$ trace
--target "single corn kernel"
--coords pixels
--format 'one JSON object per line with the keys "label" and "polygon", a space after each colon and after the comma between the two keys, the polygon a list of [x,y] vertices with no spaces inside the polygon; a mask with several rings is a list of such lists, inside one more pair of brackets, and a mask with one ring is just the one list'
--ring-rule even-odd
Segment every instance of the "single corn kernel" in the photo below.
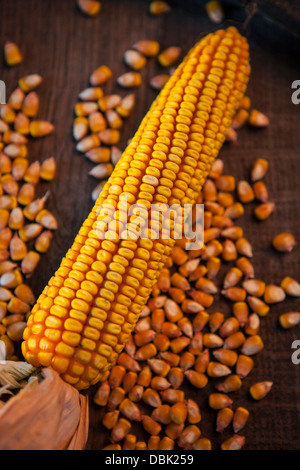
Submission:
{"label": "single corn kernel", "polygon": [[32,91],[28,93],[24,99],[22,107],[22,113],[31,118],[35,117],[38,113],[39,107],[39,98],[36,92]]}
{"label": "single corn kernel", "polygon": [[216,389],[221,392],[226,393],[228,393],[236,391],[240,389],[242,385],[242,382],[238,376],[239,375],[237,375],[232,374],[227,377],[226,378],[223,383],[220,383],[216,385]]}
{"label": "single corn kernel", "polygon": [[238,358],[238,354],[234,351],[229,349],[218,349],[214,351],[213,350],[213,354],[216,359],[223,364],[227,366],[232,367],[236,364]]}
{"label": "single corn kernel", "polygon": [[262,317],[267,315],[269,313],[270,309],[269,304],[268,306],[265,302],[258,298],[257,297],[247,296],[247,301],[251,309],[260,316]]}
{"label": "single corn kernel", "polygon": [[188,370],[184,372],[184,374],[188,381],[196,388],[202,389],[203,388],[207,385],[208,381],[208,379],[206,375],[200,372],[199,372],[192,370]]}
{"label": "single corn kernel", "polygon": [[251,258],[253,256],[253,252],[251,243],[244,237],[242,237],[237,240],[236,241],[236,247],[239,254],[239,255],[249,257],[247,258]]}
{"label": "single corn kernel", "polygon": [[127,419],[121,418],[119,420],[112,429],[111,432],[110,438],[112,443],[118,442],[124,439],[129,432],[131,428],[131,424]]}
{"label": "single corn kernel", "polygon": [[157,55],[159,51],[160,47],[159,43],[157,41],[147,40],[141,40],[133,45],[132,47],[147,57],[152,57]]}
{"label": "single corn kernel", "polygon": [[162,404],[154,409],[151,414],[151,418],[155,421],[160,423],[166,425],[170,424],[171,422],[170,414],[171,406],[166,404]]}
{"label": "single corn kernel", "polygon": [[40,178],[46,181],[50,181],[54,179],[56,171],[56,163],[54,158],[52,157],[50,157],[43,161],[40,168]]}
{"label": "single corn kernel", "polygon": [[106,428],[110,430],[111,429],[117,424],[119,415],[119,411],[117,410],[116,410],[105,413],[102,419],[102,423],[105,427]]}
{"label": "single corn kernel", "polygon": [[[8,99],[7,101],[8,105],[12,107],[15,110],[19,111],[22,107],[23,102],[25,97],[25,95],[23,91],[20,87],[17,87],[11,94]],[[8,132],[8,127],[7,127],[3,130],[6,132]]]}
{"label": "single corn kernel", "polygon": [[243,287],[247,292],[250,296],[261,297],[264,295],[266,285],[265,282],[255,279],[248,279],[243,282]]}
{"label": "single corn kernel", "polygon": [[37,251],[41,253],[45,253],[48,251],[50,244],[51,240],[53,237],[52,232],[49,230],[45,230],[36,238],[35,242],[34,247]]}
{"label": "single corn kernel", "polygon": [[170,5],[166,2],[164,1],[160,1],[156,0],[149,3],[149,10],[150,14],[155,15],[153,16],[158,16],[162,14],[168,13],[171,9]]}
{"label": "single corn kernel", "polygon": [[246,408],[242,407],[238,407],[235,411],[234,413],[233,420],[233,429],[235,433],[237,433],[242,430],[245,426],[249,418],[249,412]]}
{"label": "single corn kernel", "polygon": [[255,198],[259,201],[263,203],[266,203],[268,200],[268,191],[266,186],[264,182],[260,181],[256,181],[253,185],[253,189],[255,196]]}
{"label": "single corn kernel", "polygon": [[201,438],[194,442],[194,443],[192,447],[193,450],[211,450],[212,446],[211,442],[209,439],[205,438]]}
{"label": "single corn kernel", "polygon": [[264,159],[260,158],[259,158],[257,159],[256,159],[252,166],[251,171],[251,181],[254,182],[263,179],[268,169],[269,165],[268,161]]}
{"label": "single corn kernel", "polygon": [[245,436],[235,435],[225,441],[221,444],[221,449],[224,450],[239,450],[244,446],[245,442]]}
{"label": "single corn kernel", "polygon": [[54,129],[54,127],[51,123],[47,121],[37,120],[32,120],[30,124],[30,132],[31,136],[36,138],[48,135],[52,133]]}
{"label": "single corn kernel", "polygon": [[45,228],[49,230],[56,230],[58,227],[57,221],[53,214],[49,211],[45,209],[42,209],[37,215],[35,219],[37,223],[41,225]]}
{"label": "single corn kernel", "polygon": [[237,191],[238,197],[243,204],[251,202],[254,200],[255,196],[254,192],[251,186],[247,181],[243,180],[237,183]]}
{"label": "single corn kernel", "polygon": [[249,117],[249,112],[246,110],[242,108],[240,108],[234,118],[231,125],[234,130],[237,130],[244,126],[247,122]]}
{"label": "single corn kernel", "polygon": [[284,290],[282,287],[271,284],[266,286],[264,294],[264,300],[267,304],[271,304],[281,302],[285,299],[286,295]]}
{"label": "single corn kernel", "polygon": [[140,73],[138,72],[127,72],[118,77],[117,82],[121,87],[126,88],[133,88],[138,87],[140,86],[142,82],[142,78]]}
{"label": "single corn kernel", "polygon": [[230,374],[231,372],[230,368],[223,364],[221,364],[217,362],[212,361],[208,364],[206,373],[211,377],[222,377]]}
{"label": "single corn kernel", "polygon": [[178,439],[178,443],[179,447],[188,448],[189,448],[200,438],[201,432],[197,425],[190,425],[186,427],[185,427],[183,431],[181,433]]}
{"label": "single corn kernel", "polygon": [[254,213],[255,217],[259,220],[265,220],[274,212],[275,208],[275,204],[271,202],[267,202],[261,204],[254,209]]}
{"label": "single corn kernel", "polygon": [[23,60],[23,58],[18,46],[14,43],[10,41],[6,41],[5,45],[4,46],[4,55],[6,63],[10,66],[14,66],[20,64]]}
{"label": "single corn kernel", "polygon": [[181,53],[181,48],[179,47],[171,46],[161,52],[158,56],[158,60],[161,66],[164,67],[169,67],[171,66],[178,60]]}
{"label": "single corn kernel", "polygon": [[241,353],[238,357],[236,365],[236,373],[239,377],[243,379],[244,378],[250,373],[254,366],[254,362],[252,358]]}
{"label": "single corn kernel", "polygon": [[90,169],[89,175],[90,175],[98,179],[101,179],[106,178],[110,176],[113,170],[113,168],[112,164],[108,163],[101,163],[97,165],[91,170]]}
{"label": "single corn kernel", "polygon": [[216,179],[216,186],[218,190],[223,191],[231,192],[235,190],[236,186],[235,178],[233,176],[229,175],[221,175],[220,177]]}
{"label": "single corn kernel", "polygon": [[225,407],[219,410],[217,414],[216,423],[216,431],[218,432],[222,432],[231,424],[234,414],[233,410],[231,408]]}
{"label": "single corn kernel", "polygon": [[170,77],[168,74],[161,74],[154,76],[150,81],[150,85],[154,90],[158,90],[159,91],[165,86],[168,81]]}
{"label": "single corn kernel", "polygon": [[114,145],[118,143],[120,139],[120,134],[119,130],[115,129],[105,129],[101,131],[100,130],[99,137],[101,142],[106,145]]}
{"label": "single corn kernel", "polygon": [[88,16],[92,17],[97,15],[99,12],[101,8],[101,3],[100,1],[92,0],[76,0],[76,2],[81,12]]}
{"label": "single corn kernel", "polygon": [[241,279],[243,275],[242,271],[238,268],[236,267],[231,267],[227,272],[225,276],[223,281],[223,285],[224,289],[228,289],[229,287],[233,287],[237,285]]}
{"label": "single corn kernel", "polygon": [[159,434],[162,428],[162,426],[149,416],[145,415],[144,415],[142,419],[143,426],[146,432],[148,432],[151,436],[155,436]]}
{"label": "single corn kernel", "polygon": [[253,266],[249,260],[245,256],[241,256],[243,257],[238,258],[236,262],[236,266],[241,270],[246,278],[254,278],[255,275]]}
{"label": "single corn kernel", "polygon": [[259,111],[254,109],[252,109],[249,116],[248,123],[252,126],[261,128],[263,127],[267,127],[269,124],[269,119],[266,115]]}
{"label": "single corn kernel", "polygon": [[258,334],[260,326],[260,320],[259,316],[255,313],[252,313],[249,317],[246,324],[244,328],[245,333],[248,335],[254,335]]}
{"label": "single corn kernel", "polygon": [[206,3],[205,8],[208,16],[211,21],[216,24],[222,23],[224,19],[224,13],[222,5],[219,0],[210,0]]}
{"label": "single corn kernel", "polygon": [[124,54],[123,58],[126,65],[135,70],[139,70],[145,67],[147,61],[144,55],[139,52],[140,51],[132,50],[126,50]]}
{"label": "single corn kernel", "polygon": [[264,398],[270,391],[272,387],[273,383],[273,382],[268,381],[264,381],[255,384],[250,387],[249,391],[253,399],[254,398],[256,400],[260,400]]}
{"label": "single corn kernel", "polygon": [[238,320],[241,327],[242,327],[246,324],[248,317],[249,310],[248,306],[246,302],[235,302],[233,306],[233,314],[237,319]]}
{"label": "single corn kernel", "polygon": [[263,349],[264,345],[262,340],[260,336],[258,335],[252,335],[247,338],[244,342],[241,348],[241,353],[245,355],[251,356],[256,354],[260,352]]}
{"label": "single corn kernel", "polygon": [[23,77],[19,80],[19,85],[22,90],[26,93],[27,93],[35,89],[40,85],[42,81],[42,77],[38,74],[31,74]]}
{"label": "single corn kernel", "polygon": [[298,312],[289,312],[287,313],[281,314],[279,318],[279,321],[282,327],[286,329],[291,328],[299,324],[300,322],[300,313]]}
{"label": "single corn kernel", "polygon": [[91,85],[93,86],[97,86],[101,85],[105,83],[111,78],[112,74],[111,70],[107,67],[107,66],[104,65],[100,66],[96,69],[93,72],[90,76],[89,80]]}
{"label": "single corn kernel", "polygon": [[170,437],[163,437],[160,442],[159,445],[158,450],[173,450],[175,446],[175,444],[174,440],[169,438]]}
{"label": "single corn kernel", "polygon": [[223,408],[231,406],[233,402],[226,394],[220,393],[212,393],[209,395],[209,399],[208,401],[209,405],[212,409],[219,410]]}
{"label": "single corn kernel", "polygon": [[275,236],[272,241],[272,244],[275,249],[276,250],[280,252],[285,252],[286,253],[291,252],[296,244],[295,238],[292,234],[284,232],[282,232]]}
{"label": "single corn kernel", "polygon": [[32,275],[38,264],[40,259],[40,255],[37,252],[33,251],[29,251],[26,255],[22,260],[21,264],[21,268],[22,272],[27,276],[25,277],[29,277]]}
{"label": "single corn kernel", "polygon": [[200,422],[201,420],[201,413],[198,405],[194,400],[190,399],[188,399],[186,403],[187,407],[187,419],[188,423],[192,424],[196,424]]}
{"label": "single corn kernel", "polygon": [[9,246],[11,259],[14,261],[20,261],[26,256],[27,252],[27,247],[23,240],[19,237],[17,233],[15,233],[10,242]]}
{"label": "single corn kernel", "polygon": [[244,208],[243,206],[240,202],[236,202],[231,205],[225,208],[224,215],[225,217],[229,217],[232,219],[236,219],[240,217],[244,214]]}
{"label": "single corn kernel", "polygon": [[78,96],[81,100],[86,101],[98,101],[103,96],[103,92],[102,88],[98,87],[94,86],[96,87],[89,87],[81,91]]}

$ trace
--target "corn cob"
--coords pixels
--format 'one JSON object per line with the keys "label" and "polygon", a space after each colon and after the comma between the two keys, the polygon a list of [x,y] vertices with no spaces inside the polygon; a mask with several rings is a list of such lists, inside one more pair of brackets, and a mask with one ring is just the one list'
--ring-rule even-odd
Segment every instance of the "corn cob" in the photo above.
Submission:
{"label": "corn cob", "polygon": [[195,204],[213,162],[226,138],[226,134],[245,91],[250,70],[248,44],[235,28],[231,27],[207,36],[194,46],[158,95],[104,187],[91,211],[58,269],[41,294],[29,317],[23,338],[22,351],[26,360],[35,366],[52,367],[67,381],[79,389],[86,389],[92,384],[105,380],[111,366],[123,349],[156,282],[174,246],[176,225],[172,228],[170,236],[164,237],[164,227],[151,220],[148,228],[142,228],[142,236],[138,237],[130,232],[120,238],[114,229],[118,226],[118,233],[122,235],[136,219],[132,215],[123,220],[125,195],[127,208],[135,204],[140,208],[139,220],[147,220],[151,204]]}

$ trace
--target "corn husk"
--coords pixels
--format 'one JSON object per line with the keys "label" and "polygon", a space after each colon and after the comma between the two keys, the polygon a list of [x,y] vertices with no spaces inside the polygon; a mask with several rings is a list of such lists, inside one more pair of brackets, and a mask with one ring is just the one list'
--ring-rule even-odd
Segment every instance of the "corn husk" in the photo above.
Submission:
{"label": "corn husk", "polygon": [[25,362],[3,361],[4,352],[0,342],[0,397],[16,394],[8,398],[6,402],[0,401],[0,450],[83,450],[87,441],[89,420],[88,407],[88,398],[82,395],[72,386],[64,382],[54,370],[48,369],[37,370]]}

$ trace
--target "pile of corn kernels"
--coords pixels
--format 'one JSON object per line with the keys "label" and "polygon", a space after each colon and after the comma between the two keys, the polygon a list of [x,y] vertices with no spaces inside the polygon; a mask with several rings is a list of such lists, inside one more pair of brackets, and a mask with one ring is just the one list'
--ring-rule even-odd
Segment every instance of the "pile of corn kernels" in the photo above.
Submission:
{"label": "pile of corn kernels", "polygon": [[[36,89],[42,84],[42,77],[37,74],[30,74],[20,78],[16,87],[9,96],[6,104],[0,105],[0,257],[0,340],[5,343],[7,359],[15,359],[16,346],[22,339],[27,317],[35,301],[35,297],[27,281],[33,275],[42,254],[47,252],[54,231],[58,226],[56,218],[45,206],[49,195],[49,190],[41,197],[37,196],[39,180],[50,181],[55,177],[56,163],[54,157],[48,157],[41,161],[30,161],[28,145],[31,140],[46,136],[53,132],[53,126],[49,121],[37,119],[40,102]],[[4,49],[4,55],[6,63],[10,67],[17,65],[24,59],[17,45],[7,40]]]}

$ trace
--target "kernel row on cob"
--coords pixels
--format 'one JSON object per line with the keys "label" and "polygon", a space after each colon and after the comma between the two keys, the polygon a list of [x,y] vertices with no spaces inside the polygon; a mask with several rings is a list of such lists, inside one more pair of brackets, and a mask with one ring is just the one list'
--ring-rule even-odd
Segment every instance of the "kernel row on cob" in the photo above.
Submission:
{"label": "kernel row on cob", "polygon": [[49,192],[42,196],[37,195],[38,184],[40,180],[50,181],[55,177],[56,165],[53,157],[47,158],[43,161],[30,161],[28,147],[30,137],[49,134],[53,129],[52,124],[46,121],[38,121],[36,117],[39,109],[39,98],[35,90],[40,84],[42,79],[39,75],[33,74],[21,78],[17,87],[10,95],[6,105],[0,105],[0,238],[0,340],[4,342],[6,347],[6,356],[10,359],[14,357],[15,351],[15,343],[20,343],[26,323],[25,315],[29,312],[36,299],[27,281],[33,274],[39,262],[41,255],[47,251],[52,237],[52,233],[57,227],[57,222],[54,216],[45,207]]}
{"label": "kernel row on cob", "polygon": [[[155,222],[144,232],[146,238],[136,238],[130,235],[120,239],[112,231],[115,215],[122,233],[134,220],[128,218],[123,222],[121,218],[122,213],[119,196],[125,192],[130,206],[137,201],[144,217],[148,216],[151,202],[162,204],[195,204],[206,177],[226,137],[227,130],[244,94],[250,69],[248,62],[249,55],[247,42],[233,27],[209,35],[201,40],[188,54],[154,102],[102,191],[94,207],[59,268],[39,298],[30,315],[22,344],[22,351],[26,360],[34,365],[51,366],[61,374],[62,378],[81,390],[105,378],[111,366],[121,353],[128,338],[174,245],[174,237],[164,239],[160,228]],[[105,227],[100,224],[107,207],[111,207],[110,220]],[[159,238],[153,241],[153,231]]]}
{"label": "kernel row on cob", "polygon": [[[204,205],[205,235],[208,241],[201,251],[185,251],[179,240],[173,249],[166,268],[163,269],[130,339],[125,346],[125,350],[118,358],[105,382],[99,387],[94,396],[94,404],[103,407],[102,424],[107,429],[105,449],[122,450],[171,450],[177,447],[189,450],[208,450],[215,446],[213,438],[201,435],[201,410],[197,401],[189,397],[185,382],[206,394],[208,406],[216,412],[216,431],[225,437],[220,446],[224,450],[239,450],[245,443],[245,437],[239,434],[245,427],[251,415],[245,407],[235,403],[234,392],[242,389],[244,379],[249,376],[255,365],[255,356],[265,348],[260,333],[261,320],[270,312],[271,305],[283,300],[286,295],[296,298],[300,296],[300,285],[296,280],[286,276],[279,287],[255,278],[253,260],[256,255],[237,220],[243,219],[245,202],[240,200],[239,183],[232,175],[224,174],[222,160],[216,159],[201,192]],[[270,392],[273,382],[268,381],[252,382],[248,391],[253,400],[261,400]],[[280,323],[285,329],[300,323],[300,312],[291,312],[280,315]],[[214,309],[215,299],[224,304],[225,297],[232,304],[232,313],[228,315]],[[258,174],[262,179],[267,172],[258,172],[257,165],[261,164],[259,159],[252,163],[249,185],[255,185]],[[215,383],[216,393],[210,393],[206,391],[210,382]],[[290,249],[278,250],[288,253]],[[224,187],[226,181],[231,184]]]}

